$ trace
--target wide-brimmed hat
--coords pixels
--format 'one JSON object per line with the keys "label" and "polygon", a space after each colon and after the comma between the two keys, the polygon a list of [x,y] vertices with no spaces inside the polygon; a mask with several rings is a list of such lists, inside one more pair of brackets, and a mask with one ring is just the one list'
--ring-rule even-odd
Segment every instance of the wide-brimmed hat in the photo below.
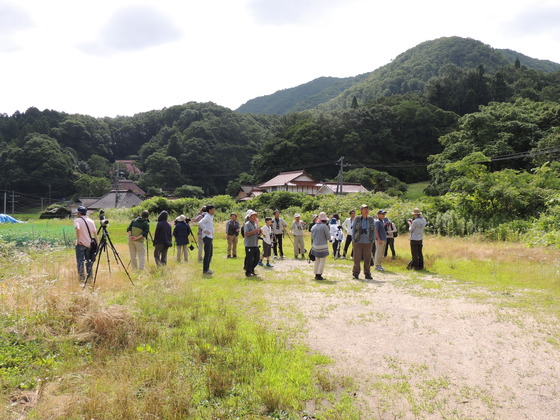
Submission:
{"label": "wide-brimmed hat", "polygon": [[186,220],[186,216],[185,215],[181,215],[177,217],[176,220],[178,222],[184,222]]}
{"label": "wide-brimmed hat", "polygon": [[328,219],[327,214],[324,212],[320,212],[318,216],[318,219],[322,221],[327,221]]}
{"label": "wide-brimmed hat", "polygon": [[419,208],[415,208],[412,212],[411,214],[416,215],[421,215],[422,213]]}
{"label": "wide-brimmed hat", "polygon": [[257,215],[258,213],[256,211],[252,210],[248,210],[246,216],[248,218],[252,216],[253,215]]}
{"label": "wide-brimmed hat", "polygon": [[365,208],[369,209],[369,206],[366,204],[362,204],[360,207],[360,209],[364,209]]}
{"label": "wide-brimmed hat", "polygon": [[301,217],[299,213],[295,213],[294,216],[294,218],[298,218]]}
{"label": "wide-brimmed hat", "polygon": [[238,215],[234,212],[230,213],[230,216],[235,216],[233,215],[237,216]]}

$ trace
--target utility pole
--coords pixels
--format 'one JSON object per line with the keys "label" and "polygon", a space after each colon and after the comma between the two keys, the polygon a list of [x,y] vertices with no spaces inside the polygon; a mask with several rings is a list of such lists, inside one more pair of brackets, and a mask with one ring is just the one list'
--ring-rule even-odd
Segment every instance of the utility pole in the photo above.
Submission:
{"label": "utility pole", "polygon": [[13,189],[12,191],[12,213],[11,211],[12,216],[14,215],[15,211],[14,212],[15,208],[15,193]]}
{"label": "utility pole", "polygon": [[7,202],[7,192],[4,192],[4,214],[6,214]]}
{"label": "utility pole", "polygon": [[336,162],[337,164],[340,163],[340,167],[338,176],[337,181],[337,187],[336,194],[342,194],[343,174],[344,167],[347,167],[352,165],[350,164],[344,164],[344,158],[342,155]]}

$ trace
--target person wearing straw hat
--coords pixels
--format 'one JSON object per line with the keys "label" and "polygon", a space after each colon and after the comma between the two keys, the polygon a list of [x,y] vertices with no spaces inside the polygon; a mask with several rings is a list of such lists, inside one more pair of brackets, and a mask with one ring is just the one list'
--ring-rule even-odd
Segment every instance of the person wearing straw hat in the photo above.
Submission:
{"label": "person wearing straw hat", "polygon": [[364,263],[364,273],[367,280],[372,280],[371,271],[372,251],[375,238],[375,222],[373,217],[369,216],[369,206],[363,203],[360,207],[360,216],[356,216],[353,223],[352,228],[353,259],[354,263],[353,268],[353,279],[359,279],[361,259],[363,259]]}
{"label": "person wearing straw hat", "polygon": [[190,226],[187,222],[187,219],[185,215],[181,215],[176,218],[175,222],[175,226],[173,230],[173,235],[175,239],[176,243],[177,253],[177,262],[181,262],[181,258],[183,258],[184,262],[188,262],[188,254],[189,236],[192,234]]}
{"label": "person wearing straw hat", "polygon": [[422,217],[422,213],[419,208],[415,208],[412,213],[413,219],[408,219],[410,238],[410,244],[412,257],[412,261],[408,265],[408,269],[422,270],[424,269],[423,246],[423,234],[427,221]]}
{"label": "person wearing straw hat", "polygon": [[295,259],[299,259],[298,258],[300,254],[304,260],[305,258],[305,254],[304,233],[305,223],[299,219],[302,217],[297,212],[294,216],[294,220],[291,227],[291,232],[293,236],[294,254]]}
{"label": "person wearing straw hat", "polygon": [[320,212],[317,219],[317,222],[311,230],[312,238],[312,247],[311,252],[315,258],[314,265],[315,280],[324,280],[322,275],[327,258],[329,254],[329,250],[328,245],[330,241],[330,230],[327,224],[328,218],[325,212]]}

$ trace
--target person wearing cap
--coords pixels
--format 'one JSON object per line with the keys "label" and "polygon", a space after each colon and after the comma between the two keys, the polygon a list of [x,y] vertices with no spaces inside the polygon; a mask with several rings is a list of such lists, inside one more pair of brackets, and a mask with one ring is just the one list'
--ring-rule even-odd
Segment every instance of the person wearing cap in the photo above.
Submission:
{"label": "person wearing cap", "polygon": [[259,213],[251,209],[247,214],[247,219],[248,219],[244,225],[244,243],[246,255],[245,256],[244,267],[246,276],[249,277],[256,276],[255,269],[260,260],[258,240],[261,230],[258,226],[257,218]]}
{"label": "person wearing cap", "polygon": [[369,216],[369,207],[365,204],[360,205],[360,215],[355,217],[352,227],[353,263],[353,276],[355,279],[359,279],[361,261],[363,258],[364,264],[364,270],[365,278],[369,280],[372,279],[371,272],[371,261],[373,244],[375,239],[375,223],[373,217]]}
{"label": "person wearing cap", "polygon": [[413,219],[408,219],[410,238],[410,243],[412,259],[408,266],[409,269],[422,270],[424,269],[423,246],[423,234],[427,221],[422,217],[422,213],[419,208],[415,208],[412,213]]}
{"label": "person wearing cap", "polygon": [[330,236],[330,240],[332,244],[333,251],[333,255],[334,259],[337,259],[337,253],[339,256],[339,242],[336,241],[335,236],[337,236],[339,224],[338,222],[339,218],[338,214],[334,214],[330,220],[329,223]]}
{"label": "person wearing cap", "polygon": [[355,210],[351,210],[348,215],[351,217],[346,218],[342,224],[342,226],[344,229],[346,234],[346,238],[344,248],[343,254],[342,258],[346,258],[347,251],[349,247],[352,242],[352,225],[356,214]]}
{"label": "person wearing cap", "polygon": [[[199,229],[197,229],[197,240],[198,256],[198,260],[202,262],[203,260],[203,256],[204,244],[202,238],[202,231],[199,227]],[[207,210],[206,206],[203,206],[199,211],[195,217],[191,220],[193,223],[198,224],[207,214]]]}
{"label": "person wearing cap", "polygon": [[306,253],[304,241],[304,235],[305,223],[299,219],[302,217],[297,212],[294,216],[294,220],[291,227],[291,232],[293,236],[294,254],[294,258],[297,260],[300,254],[304,260],[305,258],[305,253]]}
{"label": "person wearing cap", "polygon": [[187,223],[187,219],[185,215],[181,215],[176,218],[175,222],[175,226],[173,230],[173,236],[175,237],[177,252],[177,262],[181,263],[181,258],[183,258],[184,262],[188,262],[188,253],[189,237],[192,233],[190,225]]}
{"label": "person wearing cap", "polygon": [[128,226],[127,231],[129,239],[128,243],[132,268],[139,270],[144,270],[145,266],[146,252],[146,245],[150,227],[149,222],[149,214],[148,210],[143,210],[140,217],[133,219]]}
{"label": "person wearing cap", "polygon": [[82,283],[86,281],[86,272],[88,280],[92,275],[93,257],[90,253],[91,241],[93,237],[98,242],[98,236],[94,221],[87,216],[87,209],[83,206],[77,207],[76,218],[74,221],[74,226],[76,234],[76,243],[75,250],[79,279]]}
{"label": "person wearing cap", "polygon": [[214,227],[213,216],[216,211],[215,207],[212,205],[206,205],[206,214],[199,223],[199,228],[202,237],[204,254],[203,259],[203,274],[211,275],[214,272],[210,269],[210,265],[213,254],[213,247]]}
{"label": "person wearing cap", "polygon": [[384,210],[378,210],[377,215],[378,218],[375,222],[375,232],[376,246],[374,262],[376,272],[377,271],[384,271],[384,268],[382,266],[382,261],[385,251],[387,240],[387,232],[386,232],[384,219],[387,212]]}
{"label": "person wearing cap", "polygon": [[275,259],[279,255],[282,260],[284,257],[282,242],[285,230],[288,226],[287,222],[282,218],[281,218],[278,210],[274,210],[274,216],[272,226],[273,232],[275,236],[275,240],[273,242],[273,250]]}
{"label": "person wearing cap", "polygon": [[398,231],[395,224],[390,220],[386,216],[384,220],[387,236],[387,243],[385,248],[384,257],[387,257],[388,253],[388,249],[390,248],[392,253],[392,259],[396,259],[396,253],[394,245],[394,238]]}
{"label": "person wearing cap", "polygon": [[325,280],[322,276],[327,258],[329,254],[329,250],[328,245],[330,241],[330,230],[327,224],[328,222],[328,218],[325,212],[320,212],[315,225],[311,228],[312,240],[312,246],[311,253],[315,256],[314,267],[315,280]]}
{"label": "person wearing cap", "polygon": [[240,231],[240,225],[235,212],[230,213],[230,219],[226,224],[225,228],[226,232],[227,246],[227,258],[237,258],[237,250],[238,238]]}

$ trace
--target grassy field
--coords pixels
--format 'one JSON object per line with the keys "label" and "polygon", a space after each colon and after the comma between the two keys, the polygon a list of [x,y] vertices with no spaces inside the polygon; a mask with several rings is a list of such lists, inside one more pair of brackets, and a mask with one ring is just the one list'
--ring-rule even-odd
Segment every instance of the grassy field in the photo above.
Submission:
{"label": "grassy field", "polygon": [[[85,418],[108,419],[160,418],[165,419],[201,418],[280,418],[357,419],[362,417],[352,398],[354,387],[351,378],[337,377],[329,371],[330,359],[309,350],[300,339],[305,332],[304,319],[291,329],[273,322],[264,290],[296,291],[303,283],[314,283],[295,270],[273,279],[248,280],[243,276],[242,259],[225,259],[225,240],[220,233],[215,242],[215,256],[211,267],[216,273],[211,277],[204,277],[193,253],[188,263],[177,263],[171,248],[167,268],[155,269],[151,255],[148,270],[131,274],[132,285],[123,270],[103,255],[95,288],[79,286],[72,249],[61,250],[47,246],[0,259],[0,306],[4,314],[0,319],[0,393],[2,400],[0,418],[73,419]],[[398,258],[387,262],[387,268],[426,293],[439,285],[428,280],[434,276],[452,281],[470,290],[475,298],[477,288],[491,289],[501,294],[516,292],[523,297],[511,302],[516,308],[560,317],[560,281],[559,252],[546,249],[532,249],[516,244],[486,242],[473,238],[428,237],[425,242],[426,272],[418,273],[406,271],[409,254],[406,234],[397,239]],[[31,224],[2,226],[0,235],[23,236],[40,232],[51,233],[70,228],[62,237],[74,235],[70,221],[39,221]],[[123,260],[128,264],[125,229],[129,221],[111,220],[109,231]],[[341,270],[349,270],[350,261],[340,261],[335,264]],[[363,287],[350,281],[341,288]],[[316,285],[318,291],[330,294],[334,291]],[[296,307],[291,316],[299,316]]]}

